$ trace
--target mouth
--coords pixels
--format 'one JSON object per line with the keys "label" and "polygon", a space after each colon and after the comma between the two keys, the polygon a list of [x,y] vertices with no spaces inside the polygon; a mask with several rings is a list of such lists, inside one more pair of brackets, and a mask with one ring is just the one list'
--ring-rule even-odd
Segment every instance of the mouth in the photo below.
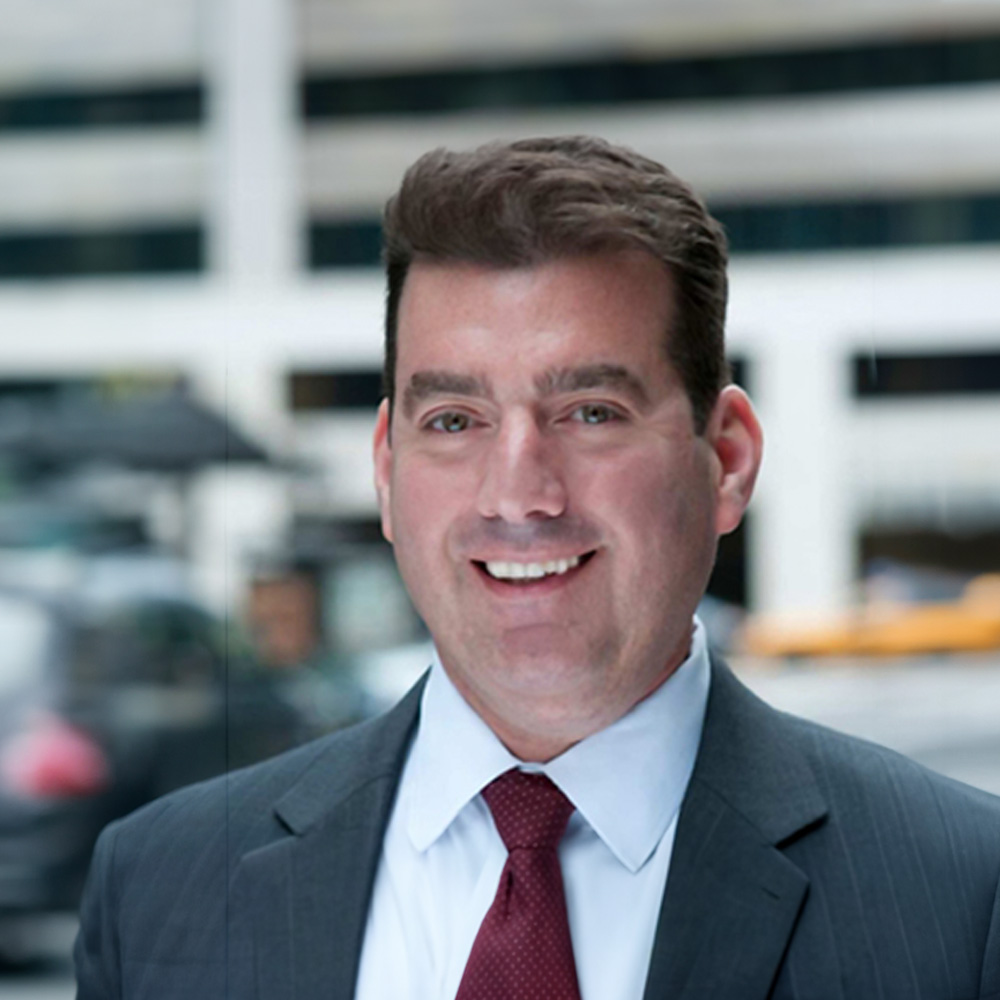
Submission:
{"label": "mouth", "polygon": [[517,587],[529,587],[556,580],[570,577],[596,554],[596,549],[580,555],[545,561],[473,560],[474,565],[483,575],[500,584]]}

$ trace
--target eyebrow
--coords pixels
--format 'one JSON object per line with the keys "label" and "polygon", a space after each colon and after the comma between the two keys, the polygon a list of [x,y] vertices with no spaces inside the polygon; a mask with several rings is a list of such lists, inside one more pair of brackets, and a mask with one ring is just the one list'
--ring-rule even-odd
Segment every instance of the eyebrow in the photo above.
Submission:
{"label": "eyebrow", "polygon": [[[650,405],[649,395],[641,379],[624,366],[607,363],[592,364],[551,369],[536,377],[535,386],[540,395],[547,396],[593,389],[608,388],[624,392],[633,399],[638,406],[645,408]],[[403,393],[402,410],[406,417],[411,418],[419,403],[440,395],[447,395],[494,399],[492,387],[487,380],[476,376],[441,370],[425,370],[413,373]]]}
{"label": "eyebrow", "polygon": [[624,392],[633,399],[636,404],[647,408],[650,404],[649,394],[640,378],[624,366],[606,363],[595,364],[555,369],[545,372],[536,379],[536,387],[541,394],[546,396],[561,393],[570,393],[585,390],[607,388]]}
{"label": "eyebrow", "polygon": [[426,370],[413,373],[403,393],[402,409],[405,416],[411,417],[418,404],[429,398],[440,395],[454,395],[481,398],[493,398],[492,389],[485,380],[475,376],[436,370]]}

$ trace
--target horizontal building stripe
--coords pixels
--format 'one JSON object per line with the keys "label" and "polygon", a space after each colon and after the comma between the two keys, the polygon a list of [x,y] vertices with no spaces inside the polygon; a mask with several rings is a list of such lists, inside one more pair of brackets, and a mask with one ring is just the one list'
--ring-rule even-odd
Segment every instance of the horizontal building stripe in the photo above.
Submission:
{"label": "horizontal building stripe", "polygon": [[[590,131],[629,145],[669,165],[714,203],[745,204],[790,201],[986,191],[1000,178],[1000,132],[994,127],[1000,100],[1000,83],[976,87],[876,95],[799,98],[687,107],[651,105],[639,108],[498,115],[441,116],[400,123],[398,119],[318,125],[306,130],[301,147],[304,207],[310,216],[365,218],[377,214],[408,164],[436,143],[462,148],[499,136]],[[9,134],[0,145],[0,231],[117,227],[138,219],[172,224],[202,215],[208,202],[216,146],[206,129],[191,125],[65,132],[43,131]]]}
{"label": "horizontal building stripe", "polygon": [[[794,253],[849,249],[867,249],[1000,242],[1000,191],[968,195],[943,195],[871,200],[853,199],[832,201],[713,206],[713,213],[725,226],[733,253]],[[380,224],[376,218],[345,220],[312,220],[309,229],[309,261],[313,268],[377,265],[380,245]]]}
{"label": "horizontal building stripe", "polygon": [[[685,53],[815,44],[825,39],[926,37],[945,30],[967,34],[997,27],[1000,14],[995,4],[976,0],[841,0],[837,4],[805,3],[800,0],[703,0],[698,3],[652,3],[648,0],[564,0],[543,5],[534,0],[462,0],[411,0],[389,3],[366,0],[286,0],[294,22],[295,48],[303,62],[315,67],[399,67],[490,64],[606,52]],[[211,56],[215,31],[232,39],[235,25],[224,19],[238,17],[247,3],[216,4],[195,0],[0,0],[0,88],[40,79],[74,82],[173,78],[193,72]]]}
{"label": "horizontal building stripe", "polygon": [[368,267],[379,265],[381,248],[381,223],[376,219],[358,219],[360,220],[310,221],[308,233],[308,263],[311,268],[342,267]]}
{"label": "horizontal building stripe", "polygon": [[958,396],[1000,393],[1000,352],[993,352],[898,354],[876,354],[853,358],[854,394],[859,398]]}
{"label": "horizontal building stripe", "polygon": [[297,370],[289,373],[285,382],[289,409],[295,413],[355,410],[374,411],[382,397],[381,384],[382,378],[380,369],[362,370]]}
{"label": "horizontal building stripe", "polygon": [[[1000,243],[1000,193],[868,201],[850,201],[714,207],[714,213],[727,229],[733,254],[772,253],[804,253],[835,250],[880,249],[945,245]],[[127,229],[0,233],[0,278],[32,278],[83,275],[197,272],[204,268],[203,226],[192,223],[133,227]],[[308,229],[309,265],[311,269],[378,266],[380,248],[380,224],[376,218],[346,220],[312,220]]]}
{"label": "horizontal building stripe", "polygon": [[45,89],[0,93],[0,132],[100,128],[117,128],[198,123],[203,119],[205,98],[203,85],[199,82],[185,81],[174,84],[110,87],[98,89]]}
{"label": "horizontal building stripe", "polygon": [[607,108],[533,110],[316,123],[305,132],[303,164],[307,205],[314,216],[362,217],[378,213],[409,164],[434,147],[469,148],[486,141],[536,135],[592,133],[636,149],[670,167],[711,201],[740,204],[839,197],[874,197],[991,189],[1000,177],[1000,131],[996,126],[1000,97],[1000,83],[971,87],[857,95],[831,95],[692,105],[647,104]]}
{"label": "horizontal building stripe", "polygon": [[104,229],[130,225],[136,220],[161,223],[184,222],[200,216],[206,205],[209,144],[202,128],[168,128],[153,129],[103,130],[93,132],[55,133],[27,133],[3,138],[0,147],[0,232],[91,228]]}
{"label": "horizontal building stripe", "polygon": [[873,42],[695,57],[607,56],[530,65],[482,66],[410,72],[310,73],[301,86],[302,111],[307,120],[484,110],[617,105],[641,102],[732,100],[793,95],[974,84],[1000,80],[1000,34],[959,38]]}
{"label": "horizontal building stripe", "polygon": [[1000,191],[974,195],[944,195],[870,200],[854,199],[815,203],[795,203],[741,206],[719,206],[713,212],[726,229],[733,252],[798,252],[996,242],[1000,241]]}
{"label": "horizontal building stripe", "polygon": [[117,230],[36,233],[9,235],[0,234],[0,279],[36,279],[107,275],[174,274],[201,271],[204,266],[203,230],[199,224],[192,224],[163,227],[151,226]]}
{"label": "horizontal building stripe", "polygon": [[208,5],[202,0],[17,0],[0,0],[0,90],[24,89],[41,80],[73,86],[91,86],[140,80],[176,80],[196,74],[206,55],[205,39]]}
{"label": "horizontal building stripe", "polygon": [[360,70],[369,74],[378,66],[386,69],[513,64],[539,58],[550,61],[612,53],[681,54],[786,49],[867,39],[933,38],[948,33],[970,37],[976,32],[988,33],[1000,27],[1000,12],[995,4],[978,0],[841,0],[837,4],[807,3],[797,0],[702,0],[697,3],[653,3],[648,0],[565,0],[544,4],[534,0],[462,0],[415,0],[389,4],[365,0],[296,0],[298,40],[303,61],[310,67]]}

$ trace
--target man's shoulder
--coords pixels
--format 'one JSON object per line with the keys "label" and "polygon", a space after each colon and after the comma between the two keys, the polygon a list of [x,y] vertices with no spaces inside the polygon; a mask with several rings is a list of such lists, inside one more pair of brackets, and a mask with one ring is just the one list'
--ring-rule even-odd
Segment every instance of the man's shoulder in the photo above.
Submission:
{"label": "man's shoulder", "polygon": [[934,771],[905,754],[891,748],[796,715],[773,709],[786,733],[807,756],[814,768],[829,779],[831,788],[836,788],[842,778],[849,785],[860,779],[888,792],[893,786],[930,783],[944,795],[953,795],[971,802],[988,811],[1000,811],[1000,797],[975,788]]}
{"label": "man's shoulder", "polygon": [[753,812],[763,791],[772,802],[809,795],[813,814],[826,813],[826,824],[856,832],[892,829],[918,839],[972,839],[1000,859],[1000,797],[939,774],[897,751],[771,707],[743,686],[723,664],[717,664],[713,682],[718,688],[722,710],[717,713],[709,781],[719,786],[720,773],[735,802]]}
{"label": "man's shoulder", "polygon": [[323,736],[260,762],[182,787],[158,798],[118,821],[115,826],[131,831],[164,831],[165,824],[181,823],[187,828],[197,829],[204,822],[215,823],[221,815],[231,817],[258,811],[272,804],[307,773],[328,758],[337,758],[350,751],[358,735],[352,731],[361,727],[354,727]]}
{"label": "man's shoulder", "polygon": [[[112,824],[108,831],[117,843],[135,844],[143,854],[150,852],[151,845],[170,845],[175,850],[186,842],[205,846],[224,835],[228,853],[245,853],[288,831],[287,824],[296,822],[299,802],[316,812],[332,808],[368,782],[382,778],[395,779],[416,716],[421,684],[388,713],[324,736],[260,762],[171,792]],[[277,807],[287,801],[286,818]]]}
{"label": "man's shoulder", "polygon": [[326,858],[326,839],[308,837],[315,829],[347,830],[351,849],[342,851],[337,861],[341,875],[351,870],[368,839],[350,832],[377,824],[388,808],[418,712],[420,685],[384,716],[338,732],[245,769],[178,790],[109,825],[98,840],[81,909],[81,931],[76,948],[77,968],[87,995],[111,995],[111,990],[87,993],[97,983],[131,976],[135,995],[147,995],[146,985],[170,971],[169,983],[196,982],[211,995],[218,995],[225,977],[224,946],[237,924],[245,934],[246,924],[235,922],[229,905],[238,886],[251,884],[243,875],[249,866],[278,857],[288,860],[303,844],[311,845],[298,859]]}
{"label": "man's shoulder", "polygon": [[[790,745],[795,747],[807,762],[826,805],[825,835],[816,844],[836,840],[856,858],[866,850],[878,856],[880,864],[905,864],[907,851],[920,860],[929,877],[941,867],[951,870],[959,859],[977,881],[983,876],[994,885],[1000,872],[1000,797],[934,771],[893,749],[835,730],[809,720],[775,711],[775,717]],[[898,856],[890,863],[884,852]]]}

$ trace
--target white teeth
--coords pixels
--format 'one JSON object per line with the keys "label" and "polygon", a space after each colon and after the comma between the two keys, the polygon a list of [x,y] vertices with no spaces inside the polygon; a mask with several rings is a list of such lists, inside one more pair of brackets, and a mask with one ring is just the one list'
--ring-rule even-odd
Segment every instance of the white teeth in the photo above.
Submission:
{"label": "white teeth", "polygon": [[542,563],[521,563],[502,561],[489,561],[485,563],[487,571],[494,578],[507,580],[514,579],[539,579],[548,575],[561,575],[580,564],[580,557],[575,556],[570,558],[550,561]]}

